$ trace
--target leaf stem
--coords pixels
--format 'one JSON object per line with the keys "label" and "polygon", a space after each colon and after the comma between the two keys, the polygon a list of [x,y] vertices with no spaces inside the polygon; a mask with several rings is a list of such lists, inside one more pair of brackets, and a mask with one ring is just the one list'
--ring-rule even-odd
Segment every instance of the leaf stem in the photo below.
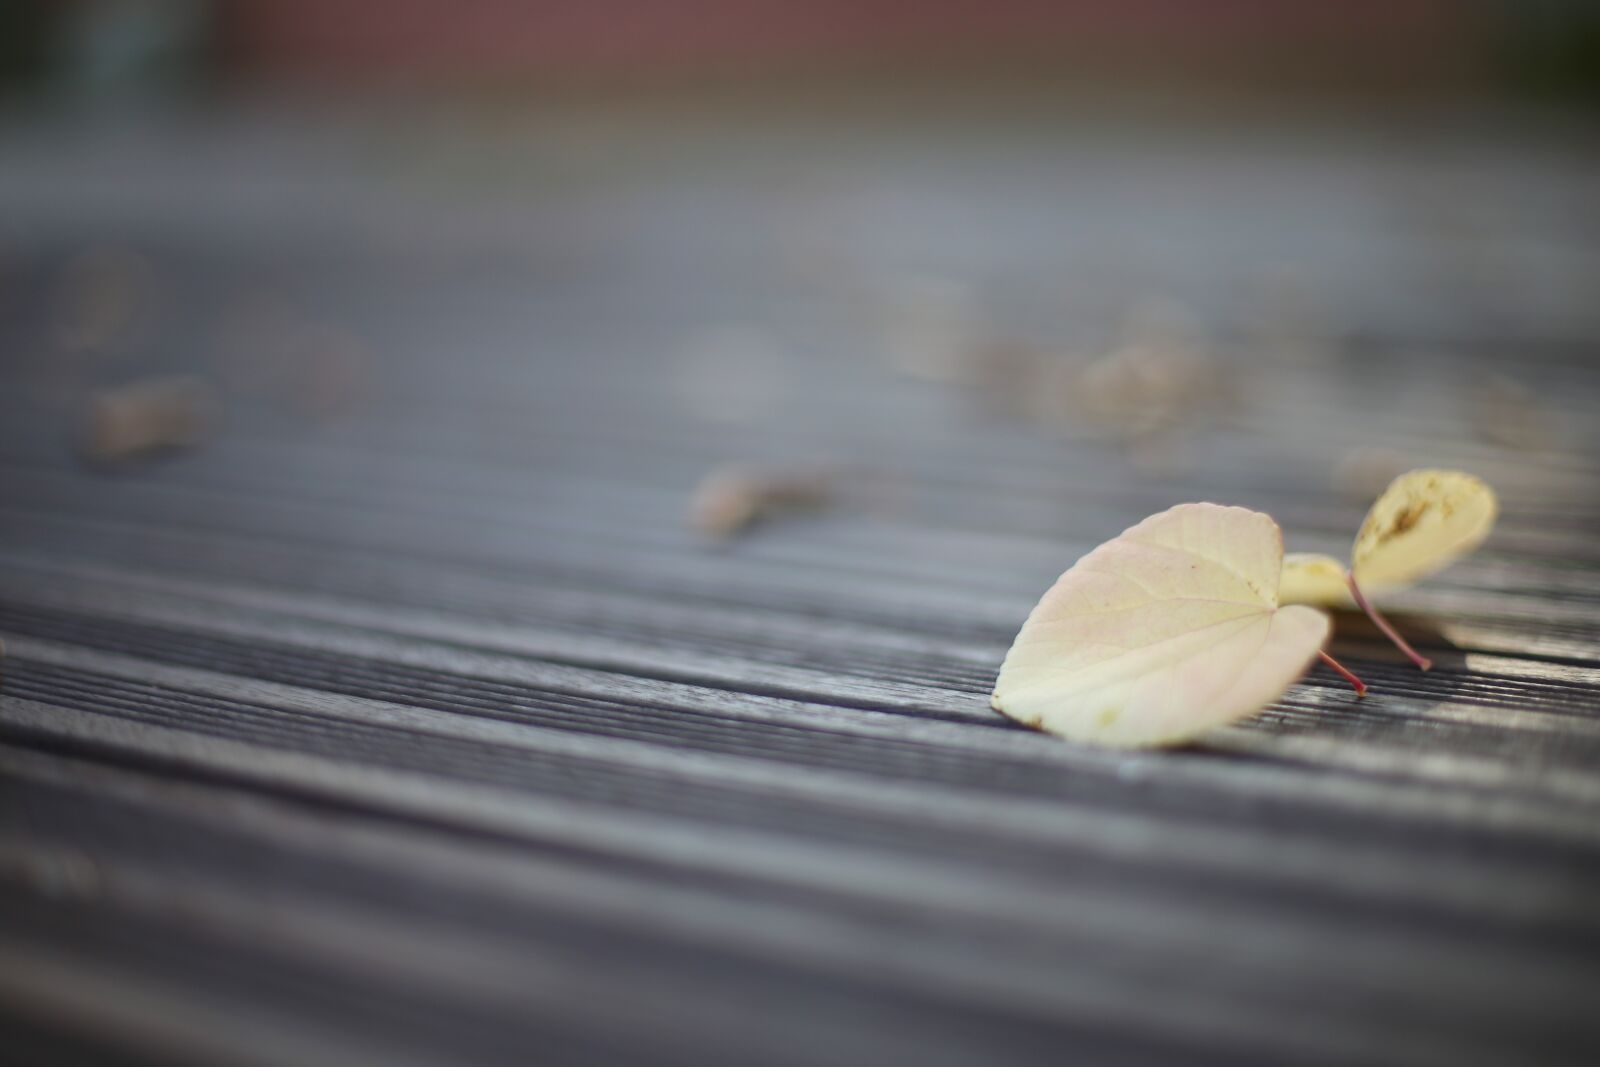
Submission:
{"label": "leaf stem", "polygon": [[1339,674],[1354,688],[1357,699],[1365,696],[1368,688],[1362,680],[1327,653],[1319,650],[1318,654],[1322,662]]}
{"label": "leaf stem", "polygon": [[1347,585],[1355,602],[1386,637],[1421,670],[1426,671],[1432,668],[1432,662],[1414,649],[1377,610],[1367,599],[1359,587],[1352,572],[1347,577]]}

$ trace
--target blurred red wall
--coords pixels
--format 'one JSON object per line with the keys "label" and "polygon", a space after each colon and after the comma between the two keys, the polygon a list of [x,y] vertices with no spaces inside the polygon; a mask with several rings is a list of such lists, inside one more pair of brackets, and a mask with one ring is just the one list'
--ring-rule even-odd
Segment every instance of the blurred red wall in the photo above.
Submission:
{"label": "blurred red wall", "polygon": [[1349,0],[1343,3],[1287,3],[1280,0],[1123,0],[922,0],[743,0],[471,0],[239,0],[226,6],[228,47],[234,61],[257,73],[357,80],[418,78],[437,80],[519,77],[648,77],[704,71],[759,72],[781,67],[937,60],[1000,62],[1011,56],[1058,56],[1104,69],[1126,62],[1145,68],[1285,64],[1312,58],[1357,80],[1374,72],[1419,78],[1459,68],[1471,50],[1470,5],[1432,0]]}

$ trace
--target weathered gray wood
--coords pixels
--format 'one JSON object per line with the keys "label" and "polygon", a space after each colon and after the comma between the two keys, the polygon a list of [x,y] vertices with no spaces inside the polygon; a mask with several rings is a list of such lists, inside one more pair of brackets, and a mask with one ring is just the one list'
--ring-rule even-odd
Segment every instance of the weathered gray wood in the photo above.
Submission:
{"label": "weathered gray wood", "polygon": [[[1137,144],[1082,118],[986,125],[958,116],[900,129],[722,119],[683,132],[698,147],[646,182],[633,164],[573,189],[417,191],[358,153],[287,153],[261,116],[225,131],[154,130],[161,150],[0,132],[0,606],[0,1036],[33,1060],[260,1063],[1589,1064],[1600,1049],[1600,449],[1600,314],[1584,285],[1600,262],[1592,149],[1474,132],[1404,141],[1166,131]],[[1416,673],[1361,620],[1340,617],[1335,648],[1374,688],[1364,703],[1318,670],[1257,718],[1172,752],[1082,750],[1011,725],[986,706],[998,662],[1033,600],[1080,553],[1153,510],[1197,498],[1269,509],[1295,549],[1343,552],[1366,505],[1331,476],[1354,446],[1477,471],[1502,491],[1502,523],[1480,554],[1387,603],[1438,667]],[[1127,305],[1150,294],[1181,297],[1239,392],[1237,406],[1181,438],[1177,466],[1151,468],[1074,424],[1046,427],[997,412],[979,389],[898,378],[883,355],[883,295],[913,273],[969,280],[994,334],[1093,355],[1114,340]],[[210,374],[223,384],[228,419],[206,447],[139,467],[88,469],[71,452],[70,421],[89,386],[154,372]],[[315,418],[227,361],[226,309],[260,296],[359,338],[373,373],[350,409]],[[688,493],[723,461],[837,465],[837,505],[710,546],[684,527]],[[109,242],[144,254],[165,289],[144,333],[100,356],[60,346],[60,283],[73,254]],[[725,324],[755,326],[775,349],[776,403],[708,414],[684,390],[694,337]],[[1523,452],[1482,438],[1469,389],[1496,372],[1533,390],[1550,447]],[[209,143],[283,183],[283,199],[245,209],[172,161]],[[1286,309],[1265,276],[1285,262],[1316,294]],[[335,143],[379,120],[340,119]],[[115,196],[84,164],[118,175]]]}

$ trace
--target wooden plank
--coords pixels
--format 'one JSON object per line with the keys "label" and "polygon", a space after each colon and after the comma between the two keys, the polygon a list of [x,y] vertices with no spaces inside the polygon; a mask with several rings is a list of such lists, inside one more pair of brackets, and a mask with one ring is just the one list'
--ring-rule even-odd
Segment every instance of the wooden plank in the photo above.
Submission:
{"label": "wooden plank", "polygon": [[[1398,1064],[1592,1063],[1600,1052],[1600,818],[1600,441],[1593,423],[1600,324],[1582,284],[1600,258],[1589,202],[1599,165],[1589,147],[1434,131],[1412,143],[1166,132],[1140,147],[1082,119],[985,125],[957,115],[893,130],[785,120],[754,129],[726,116],[681,132],[697,147],[647,182],[634,164],[573,189],[417,192],[357,153],[297,154],[249,120],[218,136],[285,199],[234,211],[223,188],[176,165],[205,138],[155,130],[157,150],[0,136],[0,349],[0,547],[0,1038],[41,1062],[459,1063]],[[1173,752],[1080,749],[1014,726],[986,706],[999,658],[1039,592],[1080,553],[1148,513],[1189,498],[1246,504],[1277,516],[1292,547],[1342,553],[1367,503],[1331,476],[1353,447],[1478,471],[1501,490],[1505,514],[1481,553],[1388,603],[1438,668],[1419,674],[1359,619],[1339,617],[1336,650],[1373,684],[1365,702],[1317,671],[1256,718]],[[1044,425],[998,411],[981,387],[901,378],[884,350],[890,295],[919,272],[967,281],[990,340],[1022,339],[1085,360],[1114,344],[1129,305],[1157,290],[1181,296],[1237,402],[1175,436],[1168,470],[1081,424]],[[70,451],[70,422],[89,388],[155,372],[209,375],[225,392],[227,419],[205,447],[149,465],[89,470]],[[684,526],[686,498],[706,470],[726,461],[837,464],[835,506],[710,546]],[[296,407],[294,374],[228,354],[230,316],[247,304],[352,338],[369,360],[358,404],[319,416]],[[99,354],[62,343],[68,279],[87,246],[130,249],[164,293],[137,330]],[[1471,390],[1496,373],[1529,387],[1547,445],[1519,450],[1484,435]],[[695,363],[706,337],[742,324],[769,380],[721,411],[693,394],[749,368]],[[1262,274],[1287,256],[1318,295],[1277,307]],[[378,128],[346,116],[334,142]]]}

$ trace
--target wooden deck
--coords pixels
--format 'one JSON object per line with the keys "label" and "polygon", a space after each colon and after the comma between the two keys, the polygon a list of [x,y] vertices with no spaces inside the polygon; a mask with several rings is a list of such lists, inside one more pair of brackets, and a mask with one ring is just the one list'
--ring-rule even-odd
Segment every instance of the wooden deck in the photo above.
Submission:
{"label": "wooden deck", "polygon": [[[612,114],[593,119],[287,117],[271,112],[99,129],[8,126],[0,138],[0,1036],[8,1062],[347,1064],[1594,1064],[1600,1050],[1600,450],[1600,153],[1567,136],[1424,122],[1392,129],[1128,128],[1079,116]],[[1368,627],[1341,617],[1334,649],[1374,690],[1364,702],[1318,669],[1261,716],[1181,750],[1126,754],[1081,749],[1002,721],[986,703],[1000,659],[1033,600],[1084,550],[1171,503],[1212,499],[1271,511],[1294,548],[1343,552],[1387,463],[1468,468],[1498,487],[1504,519],[1481,553],[1388,603],[1437,669],[1415,672]],[[989,363],[956,363],[967,384],[908,377],[889,355],[1016,342],[1087,359],[1116,342],[1131,306],[1155,297],[1180,306],[1226,385],[1227,403],[1149,449],[1103,440],[1072,420],[1026,417]],[[209,443],[158,461],[97,469],[74,454],[74,418],[92,388],[172,372],[216,382],[225,415]],[[836,502],[711,546],[684,525],[689,495],[707,471],[727,461],[834,467]],[[1521,407],[1484,422],[1483,389]]]}

